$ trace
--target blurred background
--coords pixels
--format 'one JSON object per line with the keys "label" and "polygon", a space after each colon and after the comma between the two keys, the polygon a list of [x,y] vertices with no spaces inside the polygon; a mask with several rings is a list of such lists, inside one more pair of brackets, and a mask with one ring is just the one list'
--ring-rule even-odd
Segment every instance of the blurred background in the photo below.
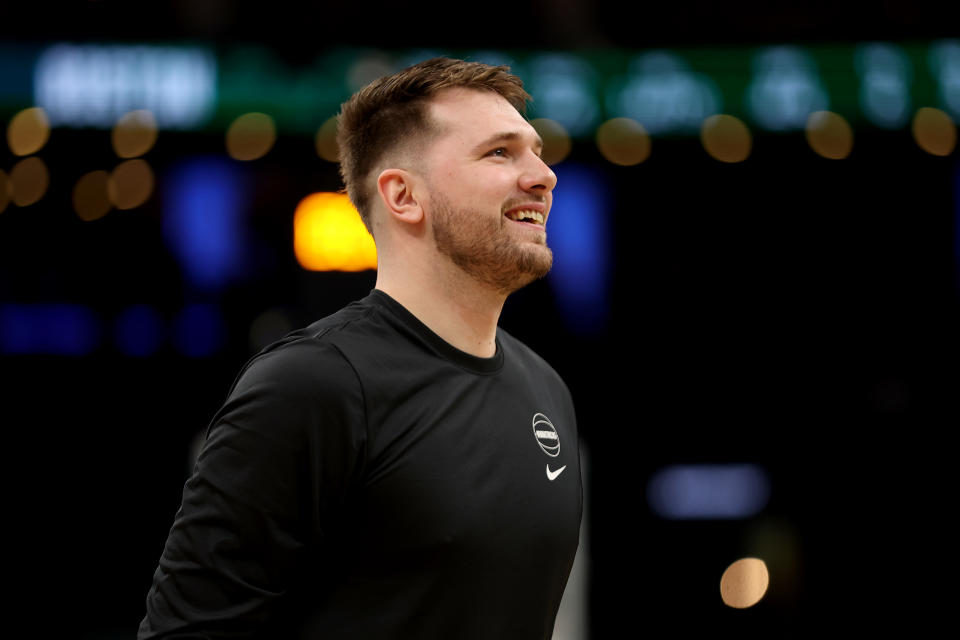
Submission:
{"label": "blurred background", "polygon": [[6,499],[5,538],[11,569],[6,615],[50,636],[131,638],[201,435],[246,359],[271,340],[365,295],[376,280],[369,243],[342,202],[332,131],[339,104],[364,82],[438,54],[512,65],[535,98],[528,113],[547,143],[545,153],[560,178],[548,234],[557,258],[551,275],[510,298],[500,323],[551,361],[574,392],[585,459],[585,537],[556,636],[566,638],[664,636],[808,637],[811,633],[934,630],[950,610],[956,555],[951,512],[956,484],[950,430],[957,427],[960,275],[960,33],[956,12],[939,3],[711,2],[615,3],[608,0],[492,0],[483,4],[79,1],[4,3],[0,15],[0,335]]}

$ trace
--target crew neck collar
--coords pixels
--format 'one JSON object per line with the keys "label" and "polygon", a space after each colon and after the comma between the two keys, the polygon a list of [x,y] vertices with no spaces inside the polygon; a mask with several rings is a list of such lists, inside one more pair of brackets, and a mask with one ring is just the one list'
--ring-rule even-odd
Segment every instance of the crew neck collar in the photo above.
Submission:
{"label": "crew neck collar", "polygon": [[383,307],[412,331],[421,338],[439,355],[459,366],[470,371],[482,374],[495,373],[501,369],[504,361],[503,349],[500,341],[499,332],[495,339],[496,349],[494,355],[488,358],[476,356],[461,350],[449,343],[437,334],[401,304],[386,293],[379,289],[372,289],[367,299],[379,306]]}

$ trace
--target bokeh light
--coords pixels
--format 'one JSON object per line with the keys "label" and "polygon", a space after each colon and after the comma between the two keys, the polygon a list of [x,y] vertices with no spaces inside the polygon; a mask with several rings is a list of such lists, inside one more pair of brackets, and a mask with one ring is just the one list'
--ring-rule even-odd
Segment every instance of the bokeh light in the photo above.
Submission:
{"label": "bokeh light", "polygon": [[556,300],[562,321],[569,329],[581,335],[598,335],[606,328],[610,313],[610,303],[615,257],[612,252],[614,227],[609,185],[600,168],[569,162],[556,168],[557,180],[553,204],[547,223],[548,241],[554,252],[553,266],[547,278]]}
{"label": "bokeh light", "polygon": [[620,117],[609,120],[598,127],[596,135],[596,143],[600,152],[609,162],[622,166],[633,166],[646,160],[651,152],[651,139],[645,128],[638,122],[630,118]]}
{"label": "bokeh light", "polygon": [[39,107],[32,107],[18,112],[10,121],[7,131],[7,138],[10,149],[15,155],[24,156],[36,153],[44,146],[50,136],[50,123],[45,111]]}
{"label": "bokeh light", "polygon": [[246,161],[254,160],[262,157],[268,153],[276,141],[276,127],[272,117],[264,113],[252,112],[240,116],[233,121],[226,132],[226,147],[229,156],[237,160]]}
{"label": "bokeh light", "polygon": [[10,174],[11,192],[11,200],[18,206],[24,207],[36,203],[45,195],[50,179],[49,172],[43,160],[35,156],[20,160],[11,170]]}
{"label": "bokeh light", "polygon": [[335,163],[339,161],[339,151],[336,139],[338,116],[332,116],[325,121],[318,130],[315,140],[315,144],[317,153],[322,159]]}
{"label": "bokeh light", "polygon": [[90,354],[99,346],[101,335],[100,320],[96,311],[86,305],[61,303],[7,304],[0,302],[0,353],[21,354],[45,354],[69,356],[82,356]]}
{"label": "bokeh light", "polygon": [[704,118],[723,109],[723,96],[714,80],[703,74],[693,71],[683,55],[665,50],[653,50],[638,54],[630,63],[629,75],[610,85],[606,93],[607,110],[612,115],[629,117],[641,123],[651,135],[693,133],[698,130]]}
{"label": "bokeh light", "polygon": [[135,208],[146,202],[152,194],[154,187],[154,179],[153,172],[148,163],[141,159],[133,159],[124,162],[117,166],[109,176],[108,185],[109,200],[119,209],[123,210]]}
{"label": "bokeh light", "polygon": [[754,54],[753,65],[753,74],[746,93],[746,103],[754,122],[764,129],[775,131],[797,130],[808,126],[810,114],[828,108],[830,96],[821,78],[814,55],[806,48],[793,45],[776,45],[761,49]]}
{"label": "bokeh light", "polygon": [[526,85],[529,92],[537,98],[531,105],[534,116],[552,119],[562,125],[565,130],[575,136],[581,136],[593,130],[600,115],[596,70],[582,57],[572,53],[554,51],[535,55],[526,62],[528,71]]}
{"label": "bokeh light", "polygon": [[769,574],[766,564],[760,558],[740,558],[728,566],[721,577],[720,586],[722,600],[728,606],[741,609],[753,606],[759,602],[765,594],[769,585]]}
{"label": "bokeh light", "polygon": [[122,158],[135,158],[148,152],[154,145],[157,139],[158,131],[156,120],[152,112],[145,109],[130,111],[121,117],[113,128],[111,136],[112,143],[115,153]]}
{"label": "bokeh light", "polygon": [[859,93],[860,106],[867,119],[875,125],[889,129],[898,129],[905,125],[908,118],[911,97],[910,88],[913,72],[910,60],[901,47],[892,43],[870,42],[857,45],[855,52],[855,66],[861,82]]}
{"label": "bokeh light", "polygon": [[[111,128],[121,116],[134,109],[149,108],[164,129],[189,129],[205,126],[216,108],[218,88],[217,56],[211,47],[201,46],[152,45],[145,43],[116,44],[100,43],[73,44],[54,42],[38,51],[32,75],[33,95],[37,105],[44,107],[54,126]],[[50,20],[63,19],[51,10]],[[78,35],[84,28],[78,24],[73,29]]]}
{"label": "bokeh light", "polygon": [[819,110],[810,114],[807,120],[805,133],[809,146],[818,154],[829,159],[844,159],[850,154],[853,144],[853,130],[845,118],[837,113],[823,110]]}
{"label": "bokeh light", "polygon": [[957,136],[956,126],[948,114],[938,108],[922,107],[916,112],[911,125],[913,135],[916,142],[924,151],[933,155],[946,156],[950,154],[956,146]]}
{"label": "bokeh light", "polygon": [[75,184],[72,195],[72,203],[77,216],[84,221],[91,221],[101,218],[109,212],[112,206],[108,193],[108,173],[104,170],[96,170],[83,175]]}
{"label": "bokeh light", "polygon": [[664,467],[652,475],[647,486],[647,499],[651,510],[660,517],[668,519],[740,519],[754,516],[765,508],[771,493],[770,481],[764,469],[756,464],[731,464],[675,464]]}
{"label": "bokeh light", "polygon": [[189,287],[208,292],[218,291],[240,276],[244,267],[251,264],[251,257],[246,245],[246,222],[251,202],[249,195],[246,167],[221,156],[196,156],[184,159],[166,168],[163,182],[162,213],[163,235],[168,248],[181,267],[185,282]]}
{"label": "bokeh light", "polygon": [[541,137],[544,144],[542,155],[543,161],[549,165],[558,164],[567,158],[572,148],[572,142],[569,134],[561,124],[548,118],[538,118],[530,121],[530,123]]}
{"label": "bokeh light", "polygon": [[736,163],[744,161],[749,157],[752,146],[752,139],[749,129],[745,123],[737,117],[726,114],[716,114],[705,119],[701,128],[701,141],[707,153],[716,160],[727,163]]}
{"label": "bokeh light", "polygon": [[309,195],[298,204],[294,214],[294,250],[297,260],[304,269],[320,271],[359,271],[377,268],[376,248],[373,240],[346,194],[322,192]]}

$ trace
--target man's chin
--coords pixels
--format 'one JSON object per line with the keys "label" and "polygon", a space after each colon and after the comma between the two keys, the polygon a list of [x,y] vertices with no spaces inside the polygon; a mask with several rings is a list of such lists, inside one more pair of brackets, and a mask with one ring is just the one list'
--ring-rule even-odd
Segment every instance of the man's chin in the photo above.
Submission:
{"label": "man's chin", "polygon": [[520,272],[525,276],[521,285],[515,288],[518,289],[534,281],[545,277],[552,267],[553,259],[553,254],[551,249],[545,245],[538,245],[534,247],[527,247],[520,262]]}

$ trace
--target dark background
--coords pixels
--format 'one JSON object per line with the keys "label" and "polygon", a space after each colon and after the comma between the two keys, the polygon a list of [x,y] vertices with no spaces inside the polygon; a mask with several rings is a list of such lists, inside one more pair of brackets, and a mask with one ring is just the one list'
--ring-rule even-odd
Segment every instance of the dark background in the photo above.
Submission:
{"label": "dark background", "polygon": [[148,0],[132,3],[115,0],[90,0],[66,3],[43,0],[5,3],[1,34],[8,39],[104,40],[191,38],[223,43],[246,41],[266,43],[298,59],[315,57],[318,45],[370,45],[408,49],[422,46],[535,48],[695,46],[797,41],[811,42],[924,39],[956,36],[956,9],[938,1],[879,0],[875,2],[787,1],[783,2],[684,0],[626,3],[615,0],[491,0],[466,6],[434,0],[401,3],[373,0],[366,2],[315,2],[231,0]]}
{"label": "dark background", "polygon": [[[589,462],[590,637],[719,635],[797,637],[823,632],[922,631],[946,617],[951,594],[943,586],[955,577],[953,439],[957,418],[958,301],[956,231],[960,174],[956,153],[941,159],[922,152],[905,132],[858,131],[851,157],[840,162],[813,155],[802,135],[757,136],[750,160],[731,166],[708,159],[695,139],[664,142],[642,166],[618,169],[601,160],[589,143],[577,142],[570,159],[604,167],[614,206],[613,293],[607,331],[590,337],[571,333],[560,320],[547,282],[536,283],[509,300],[501,323],[552,361],[573,389]],[[317,162],[309,139],[281,138],[272,153],[248,167],[255,201],[250,225],[257,242],[246,279],[218,299],[230,323],[226,347],[214,358],[186,359],[168,347],[149,359],[129,359],[106,347],[85,358],[2,355],[7,552],[11,560],[10,614],[50,636],[131,637],[143,612],[143,600],[180,496],[193,440],[213,414],[250,351],[248,328],[262,310],[280,306],[305,323],[367,293],[374,274],[319,274],[302,271],[289,253],[290,215],[303,193],[338,187],[335,167]],[[627,11],[614,2],[358,3],[100,2],[10,4],[3,9],[0,42],[199,40],[266,43],[291,62],[310,60],[323,46],[352,45],[558,49],[913,40],[957,35],[955,18],[935,3],[639,3]],[[88,304],[108,315],[131,303],[149,302],[171,313],[189,297],[178,268],[161,241],[159,197],[129,215],[109,215],[102,225],[85,225],[70,213],[68,186],[30,207],[0,213],[0,302],[67,301]],[[645,504],[644,481],[665,463],[759,462],[769,473],[774,493],[765,512],[747,521],[669,522],[656,518]],[[764,553],[773,577],[767,599],[745,611],[728,609],[717,596],[719,575],[738,556]],[[57,131],[43,153],[53,168],[110,156],[104,132]],[[164,134],[149,159],[157,172],[182,154],[223,152],[221,135]],[[4,147],[3,168],[15,160]]]}

